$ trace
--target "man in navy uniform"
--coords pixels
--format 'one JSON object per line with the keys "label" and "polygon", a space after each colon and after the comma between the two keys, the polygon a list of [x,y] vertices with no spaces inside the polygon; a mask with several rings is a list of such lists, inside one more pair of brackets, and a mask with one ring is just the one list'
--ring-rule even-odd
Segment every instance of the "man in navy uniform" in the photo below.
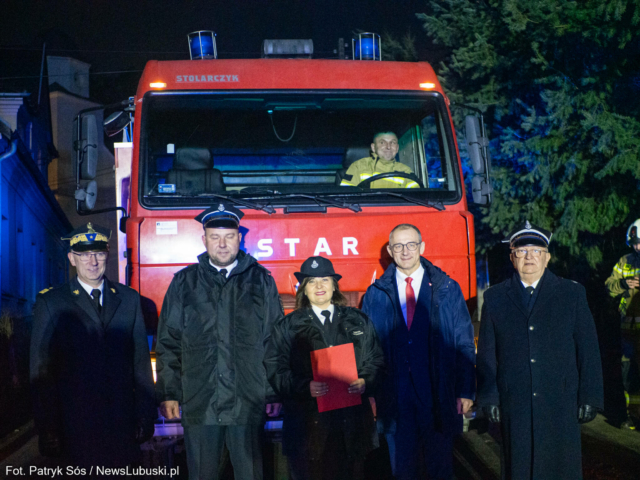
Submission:
{"label": "man in navy uniform", "polygon": [[159,322],[157,348],[157,394],[162,414],[168,419],[179,418],[181,403],[188,466],[190,478],[217,479],[224,446],[228,448],[236,480],[262,480],[262,435],[265,414],[277,417],[281,406],[267,380],[263,360],[272,325],[284,315],[275,282],[269,271],[239,248],[242,237],[238,226],[244,213],[226,202],[213,207],[195,217],[204,227],[202,239],[206,251],[198,256],[198,262],[176,273],[165,296]]}
{"label": "man in navy uniform", "polygon": [[136,462],[140,452],[139,445],[153,436],[155,419],[157,415],[149,350],[139,294],[126,286],[111,281],[105,277],[110,230],[89,223],[76,229],[63,239],[70,242],[69,261],[76,268],[77,276],[67,284],[40,292],[34,308],[31,347],[31,381],[40,450],[43,455],[60,457],[71,466],[89,469],[93,466],[123,467]]}
{"label": "man in navy uniform", "polygon": [[385,382],[378,389],[375,397],[377,409],[378,431],[386,435],[394,476],[400,480],[410,480],[426,477],[419,467],[424,462],[430,479],[449,479],[453,477],[453,439],[462,429],[462,414],[467,413],[472,405],[475,392],[475,346],[470,316],[459,284],[422,256],[426,246],[417,227],[409,224],[400,224],[390,232],[388,250],[394,261],[385,272],[365,293],[362,310],[370,316],[382,345],[389,374]]}
{"label": "man in navy uniform", "polygon": [[602,374],[598,342],[594,322],[588,306],[584,287],[575,282],[558,277],[546,268],[551,256],[547,250],[552,233],[527,222],[513,231],[505,241],[510,244],[512,262],[516,270],[511,278],[488,289],[484,295],[478,347],[477,373],[478,377],[478,405],[491,422],[501,422],[504,456],[502,479],[582,479],[580,424],[593,420],[603,405]]}

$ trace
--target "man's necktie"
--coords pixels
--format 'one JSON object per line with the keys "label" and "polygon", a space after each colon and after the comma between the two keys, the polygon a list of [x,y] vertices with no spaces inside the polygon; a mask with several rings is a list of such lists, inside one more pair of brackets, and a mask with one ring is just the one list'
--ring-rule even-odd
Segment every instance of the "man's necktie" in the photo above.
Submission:
{"label": "man's necktie", "polygon": [[531,286],[529,286],[525,288],[526,292],[529,293],[527,306],[530,310],[532,305],[531,304],[535,288]]}
{"label": "man's necktie", "polygon": [[416,301],[414,289],[411,285],[412,279],[411,277],[407,277],[405,280],[407,284],[406,287],[406,316],[407,328],[410,329],[414,315],[416,305]]}
{"label": "man's necktie", "polygon": [[222,276],[224,282],[225,280],[226,282],[227,276],[228,271],[224,268],[219,270],[219,272]]}
{"label": "man's necktie", "polygon": [[99,289],[94,289],[91,291],[91,295],[95,306],[96,306],[98,313],[101,313],[101,302],[100,304],[101,290]]}

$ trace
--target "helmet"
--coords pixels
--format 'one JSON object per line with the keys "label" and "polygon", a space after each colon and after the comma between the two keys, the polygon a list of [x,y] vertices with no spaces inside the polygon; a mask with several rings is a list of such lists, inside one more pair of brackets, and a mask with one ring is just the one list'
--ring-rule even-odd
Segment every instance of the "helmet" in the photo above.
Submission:
{"label": "helmet", "polygon": [[627,246],[631,246],[635,244],[640,243],[640,219],[637,219],[630,225],[627,231],[626,240]]}

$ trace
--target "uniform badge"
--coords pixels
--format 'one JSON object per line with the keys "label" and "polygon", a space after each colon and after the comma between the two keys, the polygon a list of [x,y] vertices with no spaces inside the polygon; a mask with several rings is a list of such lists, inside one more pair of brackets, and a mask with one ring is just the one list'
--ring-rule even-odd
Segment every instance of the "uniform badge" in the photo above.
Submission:
{"label": "uniform badge", "polygon": [[223,204],[219,204],[218,210],[222,212],[223,211],[226,209],[224,207]]}
{"label": "uniform badge", "polygon": [[110,288],[110,289],[115,295],[116,291],[114,288]]}
{"label": "uniform badge", "polygon": [[314,260],[312,264],[311,263],[311,268],[315,268],[314,269],[318,267],[320,265]]}
{"label": "uniform badge", "polygon": [[527,220],[525,224],[525,228],[527,229],[531,229],[532,227],[529,221]]}
{"label": "uniform badge", "polygon": [[79,290],[75,290],[72,292],[76,295],[79,295],[80,291],[79,293]]}

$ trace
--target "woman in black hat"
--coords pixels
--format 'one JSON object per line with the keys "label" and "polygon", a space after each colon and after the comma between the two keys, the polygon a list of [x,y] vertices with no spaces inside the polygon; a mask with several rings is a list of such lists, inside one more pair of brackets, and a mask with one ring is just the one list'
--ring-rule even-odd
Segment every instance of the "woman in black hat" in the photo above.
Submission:
{"label": "woman in black hat", "polygon": [[[368,394],[372,393],[384,365],[383,355],[373,326],[367,316],[358,309],[346,306],[347,301],[337,285],[341,276],[335,273],[332,262],[322,257],[311,257],[302,264],[301,271],[294,274],[300,283],[296,296],[296,308],[274,326],[265,357],[265,364],[269,381],[284,403],[283,449],[289,460],[293,479],[361,479],[364,475],[364,461],[368,452],[378,447],[377,433]],[[316,350],[349,343],[353,343],[359,379],[347,386],[349,394],[362,396],[362,404],[319,413],[316,398],[327,394],[329,388],[326,383],[313,381],[310,352]]]}

